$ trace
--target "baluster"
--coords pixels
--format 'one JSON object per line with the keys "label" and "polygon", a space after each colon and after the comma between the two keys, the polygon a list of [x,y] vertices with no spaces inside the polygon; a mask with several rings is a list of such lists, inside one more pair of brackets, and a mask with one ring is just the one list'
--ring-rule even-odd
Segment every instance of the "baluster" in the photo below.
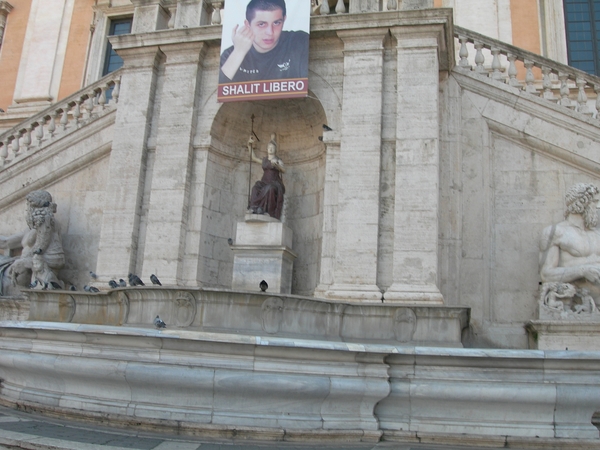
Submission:
{"label": "baluster", "polygon": [[25,133],[23,135],[22,143],[26,150],[26,152],[28,152],[32,141],[31,136],[32,129],[32,125],[30,125],[25,129]]}
{"label": "baluster", "polygon": [[3,165],[5,164],[5,161],[8,156],[7,143],[3,142],[0,141],[0,164]]}
{"label": "baluster", "polygon": [[507,54],[507,58],[509,62],[508,74],[509,78],[508,80],[508,84],[513,87],[520,88],[521,86],[519,82],[516,78],[518,73],[517,68],[515,63],[517,59],[517,55],[511,54]]}
{"label": "baluster", "polygon": [[75,101],[75,106],[73,112],[73,116],[75,123],[75,128],[78,129],[79,127],[79,122],[81,115],[81,111],[80,107],[81,101],[80,99],[76,100]]}
{"label": "baluster", "polygon": [[469,39],[463,36],[459,36],[460,47],[459,54],[460,59],[459,64],[459,68],[470,71],[472,68],[468,61],[469,54],[467,44]]}
{"label": "baluster", "polygon": [[114,103],[118,103],[118,99],[120,94],[120,85],[121,81],[120,77],[114,80],[114,87],[112,95],[112,97],[114,101]]}
{"label": "baluster", "polygon": [[220,25],[222,20],[221,15],[222,3],[220,2],[216,2],[218,3],[213,3],[213,10],[211,18],[211,24],[214,25]]}
{"label": "baluster", "polygon": [[559,104],[562,106],[573,109],[575,107],[569,98],[570,91],[568,85],[568,74],[564,73],[559,73],[558,77],[561,83],[560,90],[561,99],[559,100]]}
{"label": "baluster", "polygon": [[68,123],[68,105],[67,105],[63,108],[62,112],[60,122],[59,122],[62,127],[62,130],[65,131],[67,127]]}
{"label": "baluster", "polygon": [[92,117],[92,113],[94,106],[93,99],[90,94],[84,103],[84,107],[86,111],[86,115],[85,119],[87,122],[91,121]]}
{"label": "baluster", "polygon": [[346,13],[346,8],[343,0],[338,0],[338,1],[335,8],[336,13],[341,14]]}
{"label": "baluster", "polygon": [[320,14],[320,3],[317,1],[319,0],[311,0],[311,16],[321,15]]}
{"label": "baluster", "polygon": [[595,104],[596,110],[596,119],[599,119],[600,121],[600,84],[598,85],[594,85],[594,90],[596,94],[596,100]]}
{"label": "baluster", "polygon": [[524,61],[524,65],[526,69],[526,75],[525,79],[526,85],[524,89],[527,92],[534,95],[540,95],[534,85],[535,78],[532,69],[534,65],[533,61],[525,59]]}
{"label": "baluster", "polygon": [[17,155],[18,157],[20,146],[19,147],[19,142],[20,136],[18,132],[17,134],[13,136],[12,145],[12,151],[14,155],[13,159],[16,159]]}
{"label": "baluster", "polygon": [[174,27],[175,20],[176,14],[176,9],[170,10],[172,9],[168,9],[169,17],[169,19],[167,25],[167,29],[173,29]]}
{"label": "baluster", "polygon": [[36,139],[38,143],[38,147],[41,147],[42,139],[43,141],[44,131],[44,126],[45,120],[43,117],[40,122],[38,124],[36,128]]}
{"label": "baluster", "polygon": [[557,100],[552,90],[552,81],[550,76],[551,72],[551,68],[546,66],[542,66],[543,80],[543,98],[549,101],[555,101]]}
{"label": "baluster", "polygon": [[398,4],[397,0],[388,0],[387,5],[387,10],[391,11],[396,10],[397,10],[398,6]]}
{"label": "baluster", "polygon": [[322,0],[320,11],[321,15],[326,15],[330,14],[330,9],[328,0]]}
{"label": "baluster", "polygon": [[98,98],[98,103],[100,106],[102,110],[103,110],[107,101],[106,100],[106,92],[107,88],[106,86],[102,86]]}
{"label": "baluster", "polygon": [[578,106],[577,110],[581,113],[587,115],[592,115],[593,113],[589,108],[587,104],[588,99],[585,90],[586,81],[582,78],[576,78],[576,84],[578,88],[578,96],[577,100]]}
{"label": "baluster", "polygon": [[500,61],[499,55],[501,50],[497,48],[493,48],[492,47],[491,52],[493,56],[492,67],[493,71],[491,75],[491,78],[497,80],[501,80],[503,76],[501,72],[501,68],[502,68]]}
{"label": "baluster", "polygon": [[48,131],[50,134],[52,140],[54,137],[54,133],[56,129],[56,125],[55,120],[57,114],[54,110],[50,115],[50,117],[48,125]]}
{"label": "baluster", "polygon": [[476,67],[475,72],[479,74],[485,74],[485,70],[483,65],[485,60],[482,50],[484,44],[479,42],[475,42],[474,47],[475,45],[476,53],[475,59]]}

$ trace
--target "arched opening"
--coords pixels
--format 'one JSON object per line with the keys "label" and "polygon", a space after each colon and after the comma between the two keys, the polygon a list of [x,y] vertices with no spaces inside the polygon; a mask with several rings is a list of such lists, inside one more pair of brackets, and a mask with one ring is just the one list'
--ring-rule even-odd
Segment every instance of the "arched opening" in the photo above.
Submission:
{"label": "arched opening", "polygon": [[286,189],[282,221],[293,230],[293,250],[298,256],[294,263],[292,294],[311,295],[317,285],[322,235],[323,193],[325,177],[325,146],[320,140],[323,130],[322,125],[328,121],[319,100],[309,98],[268,101],[227,103],[222,105],[215,117],[211,128],[210,155],[206,172],[209,177],[219,175],[221,181],[208,183],[213,187],[220,190],[220,202],[226,201],[228,206],[221,205],[221,211],[227,210],[228,225],[234,230],[237,222],[244,220],[247,206],[249,189],[262,175],[262,168],[254,162],[250,168],[247,142],[253,128],[258,140],[255,152],[259,159],[266,155],[266,149],[271,133],[275,133],[278,145],[278,155],[287,167],[283,179]]}

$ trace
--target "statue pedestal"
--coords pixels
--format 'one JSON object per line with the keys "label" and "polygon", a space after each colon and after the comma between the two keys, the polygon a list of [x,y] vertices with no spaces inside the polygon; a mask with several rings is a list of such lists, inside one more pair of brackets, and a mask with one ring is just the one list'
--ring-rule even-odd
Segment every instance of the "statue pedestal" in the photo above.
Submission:
{"label": "statue pedestal", "polygon": [[600,320],[535,320],[527,322],[526,327],[528,332],[530,349],[547,350],[593,351],[597,351],[600,337]]}
{"label": "statue pedestal", "polygon": [[291,249],[293,232],[278,220],[265,215],[246,214],[245,221],[237,224],[235,245],[231,246],[234,256],[232,290],[260,291],[259,284],[264,279],[268,284],[268,292],[290,294],[291,290],[293,262],[297,255]]}

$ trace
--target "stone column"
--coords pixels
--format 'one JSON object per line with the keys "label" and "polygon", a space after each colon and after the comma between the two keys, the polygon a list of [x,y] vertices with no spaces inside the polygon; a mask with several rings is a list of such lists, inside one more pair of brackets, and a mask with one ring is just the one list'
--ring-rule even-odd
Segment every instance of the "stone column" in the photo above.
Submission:
{"label": "stone column", "polygon": [[163,55],[157,46],[118,50],[119,55],[124,59],[121,92],[114,128],[114,135],[110,157],[103,215],[96,271],[101,278],[125,278],[129,272],[134,270],[137,253],[140,212],[143,195],[148,136],[151,124],[158,67]]}
{"label": "stone column", "polygon": [[170,17],[170,13],[165,5],[165,0],[131,0],[131,3],[135,6],[133,23],[132,24],[132,32],[133,34],[153,31],[167,29]]}
{"label": "stone column", "polygon": [[196,119],[195,101],[197,88],[202,75],[199,65],[204,55],[205,46],[204,42],[192,42],[174,45],[160,46],[166,58],[157,134],[157,143],[150,197],[145,245],[143,275],[146,279],[155,271],[164,284],[184,284],[182,280],[182,267],[185,238],[187,226],[193,152],[192,142]]}
{"label": "stone column", "polygon": [[384,295],[384,301],[443,303],[443,299],[438,287],[438,229],[439,205],[439,89],[438,33],[443,33],[443,26],[398,27],[391,30],[397,41],[397,95],[398,101],[396,115],[396,167],[393,262],[393,283]]}
{"label": "stone column", "polygon": [[[387,30],[369,29],[357,31],[341,31],[337,33],[344,42],[344,64],[343,101],[338,198],[338,208],[333,283],[325,294],[327,298],[381,302],[382,294],[376,283],[379,215],[379,200],[381,144],[382,107],[383,43]],[[369,98],[368,102],[363,101],[365,97]]]}

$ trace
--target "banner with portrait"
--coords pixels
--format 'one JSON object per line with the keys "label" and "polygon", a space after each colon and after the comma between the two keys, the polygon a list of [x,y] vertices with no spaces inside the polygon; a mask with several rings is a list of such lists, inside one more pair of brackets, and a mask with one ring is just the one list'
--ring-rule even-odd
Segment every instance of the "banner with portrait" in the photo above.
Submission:
{"label": "banner with portrait", "polygon": [[310,16],[310,0],[226,0],[223,15],[223,24],[218,92],[218,102],[243,101],[302,97],[308,95],[308,59]]}

